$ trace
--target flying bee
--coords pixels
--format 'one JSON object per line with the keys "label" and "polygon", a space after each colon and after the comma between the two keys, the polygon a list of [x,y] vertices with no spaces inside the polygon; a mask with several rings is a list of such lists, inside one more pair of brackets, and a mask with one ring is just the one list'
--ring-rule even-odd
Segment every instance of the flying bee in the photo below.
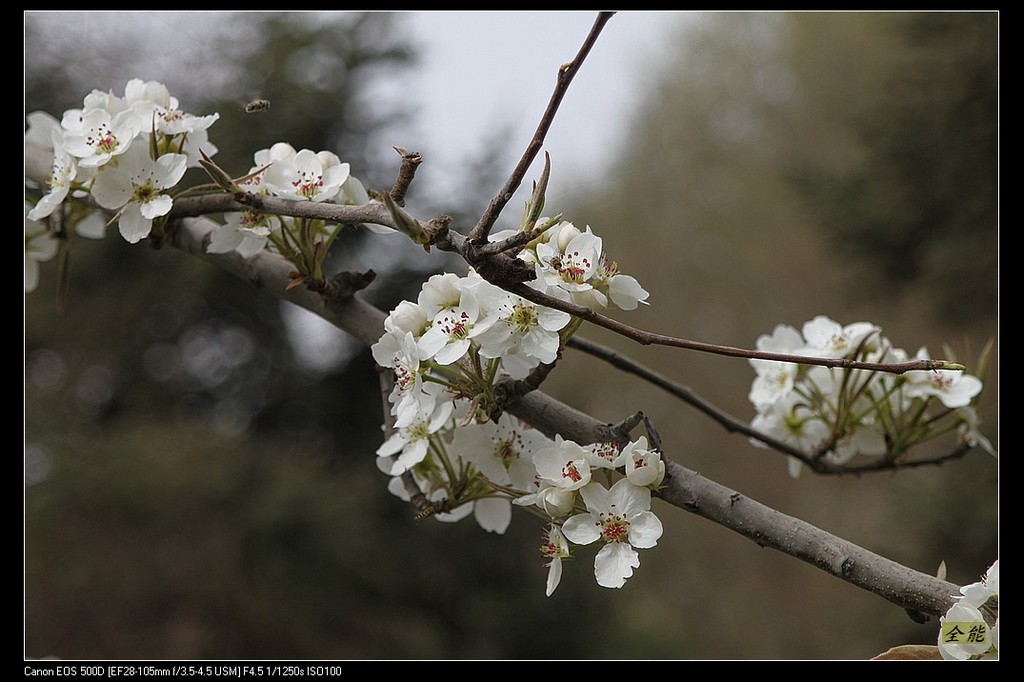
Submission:
{"label": "flying bee", "polygon": [[270,100],[260,98],[259,99],[255,99],[245,104],[244,109],[245,113],[249,114],[268,110],[270,106]]}

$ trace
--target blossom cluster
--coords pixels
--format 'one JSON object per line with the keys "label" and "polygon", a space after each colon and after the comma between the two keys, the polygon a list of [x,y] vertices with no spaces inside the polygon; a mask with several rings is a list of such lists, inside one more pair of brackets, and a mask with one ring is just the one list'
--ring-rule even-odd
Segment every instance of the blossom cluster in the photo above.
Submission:
{"label": "blossom cluster", "polygon": [[[273,196],[296,201],[358,205],[369,203],[371,199],[362,183],[350,173],[350,164],[342,162],[336,154],[328,151],[297,150],[288,143],[280,142],[254,153],[254,166],[236,184],[239,188],[255,195]],[[208,253],[227,253],[235,251],[247,259],[268,248],[280,253],[297,265],[304,274],[318,278],[323,274],[318,270],[329,246],[341,229],[340,225],[328,226],[325,221],[266,214],[254,209],[226,214],[224,224],[212,233],[207,249]],[[370,228],[378,232],[390,229],[371,224]]]}
{"label": "blossom cluster", "polygon": [[[27,115],[26,142],[50,151],[53,159],[44,194],[25,206],[25,292],[36,289],[40,263],[54,258],[60,245],[56,233],[101,238],[108,223],[94,210],[95,206],[112,213],[123,238],[134,244],[156,232],[156,226],[171,210],[175,198],[184,191],[175,189],[188,169],[209,163],[218,150],[209,140],[208,130],[220,114],[194,115],[181,110],[178,100],[160,82],[130,79],[122,95],[95,90],[85,97],[81,107],[65,110],[60,120],[40,110]],[[254,167],[236,183],[240,190],[298,201],[364,204],[371,201],[365,188],[333,152],[297,150],[283,141],[254,154]],[[321,267],[328,247],[342,226],[328,227],[323,220],[298,219],[248,211],[226,214],[226,224],[212,233],[207,249],[211,254],[235,251],[248,258],[268,247],[291,259],[303,276],[322,279]],[[369,225],[373,231],[391,231],[386,227]]]}
{"label": "blossom cluster", "polygon": [[[390,393],[390,432],[377,452],[379,469],[392,477],[388,488],[403,499],[426,498],[438,520],[458,520],[472,514],[485,530],[501,533],[509,526],[513,504],[529,509],[549,522],[541,550],[549,568],[547,594],[551,595],[560,580],[562,559],[570,556],[570,543],[585,545],[601,539],[603,546],[595,558],[595,576],[601,586],[619,588],[640,564],[636,549],[653,547],[662,533],[661,523],[650,510],[651,493],[664,479],[664,463],[643,437],[622,446],[610,443],[582,445],[555,434],[555,440],[501,412],[494,395],[501,383],[527,379],[542,367],[555,363],[565,342],[578,326],[578,320],[564,312],[543,306],[506,291],[471,272],[464,277],[449,273],[432,276],[423,285],[416,302],[403,301],[386,317],[383,336],[371,347],[376,363],[393,371],[394,386]],[[600,308],[612,303],[628,309],[646,300],[648,294],[631,276],[623,275],[605,257],[601,240],[588,229],[581,231],[568,222],[557,222],[518,255],[535,266],[537,278],[527,285],[558,299]]]}
{"label": "blossom cluster", "polygon": [[[173,202],[170,191],[182,178],[187,168],[198,166],[201,154],[213,155],[217,148],[208,141],[207,129],[218,119],[218,114],[198,116],[182,111],[178,101],[162,83],[132,79],[127,83],[123,96],[96,90],[85,97],[82,106],[65,111],[59,121],[45,112],[34,112],[28,115],[26,141],[52,151],[53,158],[47,191],[27,213],[26,229],[38,230],[38,224],[63,206],[69,195],[80,198],[89,195],[98,207],[114,212],[120,233],[128,242],[135,243],[150,235],[155,220],[169,213]],[[66,216],[62,228],[89,236],[101,235],[95,214],[80,211]],[[31,282],[26,276],[26,291]]]}
{"label": "blossom cluster", "polygon": [[[582,232],[568,221],[551,221],[540,218],[539,224],[555,223],[517,254],[519,258],[535,266],[536,272],[534,288],[560,298],[570,298],[575,304],[596,309],[606,308],[610,302],[624,310],[635,310],[640,302],[645,304],[649,294],[632,276],[621,273],[617,263],[608,259],[603,247],[603,240],[593,233],[589,226]],[[491,241],[499,241],[514,235],[516,231],[504,231],[492,234]]]}
{"label": "blossom cluster", "polygon": [[[962,441],[971,446],[978,445],[995,456],[993,446],[978,432],[978,416],[972,405],[983,384],[976,376],[953,370],[914,370],[898,376],[860,369],[831,368],[751,358],[750,363],[756,373],[748,397],[757,412],[750,425],[753,429],[832,465],[842,466],[858,455],[894,460],[915,445],[955,429]],[[800,331],[788,325],[777,325],[771,335],[761,335],[756,342],[757,350],[822,358],[848,358],[877,363],[908,362],[909,353],[893,346],[876,325],[863,321],[844,326],[822,314],[805,323]],[[790,456],[790,474],[798,476],[803,462]],[[922,347],[914,358],[929,359],[928,350]],[[762,442],[753,438],[751,443],[764,447]]]}
{"label": "blossom cluster", "polygon": [[[998,602],[999,598],[999,563],[997,559],[983,577],[981,581],[962,587],[955,603],[940,620],[940,633],[938,639],[939,652],[944,660],[977,660],[998,658],[999,640]],[[996,613],[994,625],[989,626],[982,612],[994,608]]]}

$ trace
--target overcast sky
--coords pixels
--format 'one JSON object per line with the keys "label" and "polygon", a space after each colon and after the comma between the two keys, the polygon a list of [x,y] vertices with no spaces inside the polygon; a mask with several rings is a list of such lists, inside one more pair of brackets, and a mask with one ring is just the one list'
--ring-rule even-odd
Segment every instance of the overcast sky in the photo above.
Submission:
{"label": "overcast sky", "polygon": [[[596,11],[556,12],[431,12],[410,12],[408,24],[425,51],[416,87],[423,109],[416,114],[411,135],[430,154],[429,161],[441,168],[455,170],[460,160],[478,150],[491,131],[509,125],[514,131],[514,160],[523,152],[550,98],[559,66],[574,57],[597,17]],[[592,173],[601,173],[628,132],[623,123],[637,97],[649,86],[645,66],[656,60],[680,23],[692,15],[680,12],[619,12],[607,23],[597,43],[574,80],[547,137],[546,148],[553,158],[553,189],[556,193],[569,173],[581,184]]]}

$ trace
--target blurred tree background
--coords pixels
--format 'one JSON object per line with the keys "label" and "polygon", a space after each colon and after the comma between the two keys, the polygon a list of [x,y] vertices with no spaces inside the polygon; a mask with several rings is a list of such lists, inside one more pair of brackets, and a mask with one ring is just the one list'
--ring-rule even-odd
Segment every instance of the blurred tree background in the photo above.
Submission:
{"label": "blurred tree background", "polygon": [[[917,625],[889,603],[679,510],[656,505],[667,533],[622,591],[603,590],[593,583],[588,552],[570,565],[555,596],[544,598],[537,523],[518,514],[505,538],[488,534],[471,524],[415,523],[408,507],[387,493],[372,456],[380,441],[381,400],[370,354],[296,311],[182,254],[109,240],[74,243],[67,311],[54,312],[55,268],[44,267],[42,285],[25,301],[25,655],[71,658],[866,658],[902,642],[934,642],[938,624]],[[638,75],[651,83],[604,190],[552,209],[604,236],[606,249],[651,291],[651,306],[621,318],[654,331],[745,347],[780,322],[798,326],[820,313],[845,323],[869,319],[911,354],[924,344],[937,357],[948,340],[969,366],[997,328],[997,13],[681,13],[676,48]],[[119,92],[132,76],[163,81],[188,111],[222,113],[211,132],[222,167],[247,172],[254,151],[278,141],[337,152],[369,187],[389,187],[396,167],[390,125],[415,111],[387,90],[414,73],[418,47],[404,40],[401,14],[140,14],[26,13],[26,109],[61,114],[94,88]],[[979,450],[943,467],[858,477],[787,476],[784,456],[754,448],[654,389],[584,356],[568,354],[544,390],[609,422],[641,408],[656,420],[670,457],[729,487],[919,570],[933,573],[945,559],[953,582],[974,582],[997,555],[997,462]],[[597,330],[585,335],[621,349],[744,419],[754,415],[745,396],[753,375],[744,361],[639,346]],[[382,309],[412,295],[439,260],[412,246],[355,233],[338,241],[334,266],[382,273],[365,295]],[[419,177],[408,205],[416,216],[444,212],[469,225],[508,171],[482,149],[460,205],[435,205]],[[981,405],[985,433],[997,444],[996,364]],[[101,25],[121,41],[57,40],[54,33],[97,34]],[[257,95],[272,101],[268,115],[244,115],[241,105]],[[153,44],[180,40],[180,51],[155,60]],[[552,185],[572,182],[556,164]]]}

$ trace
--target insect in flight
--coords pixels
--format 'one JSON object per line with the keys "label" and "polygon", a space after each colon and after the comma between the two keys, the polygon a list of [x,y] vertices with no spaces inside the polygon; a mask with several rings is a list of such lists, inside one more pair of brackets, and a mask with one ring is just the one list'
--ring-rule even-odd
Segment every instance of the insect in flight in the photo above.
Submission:
{"label": "insect in flight", "polygon": [[245,113],[249,114],[259,112],[266,111],[270,106],[270,100],[259,98],[261,99],[255,99],[245,104],[244,109]]}

